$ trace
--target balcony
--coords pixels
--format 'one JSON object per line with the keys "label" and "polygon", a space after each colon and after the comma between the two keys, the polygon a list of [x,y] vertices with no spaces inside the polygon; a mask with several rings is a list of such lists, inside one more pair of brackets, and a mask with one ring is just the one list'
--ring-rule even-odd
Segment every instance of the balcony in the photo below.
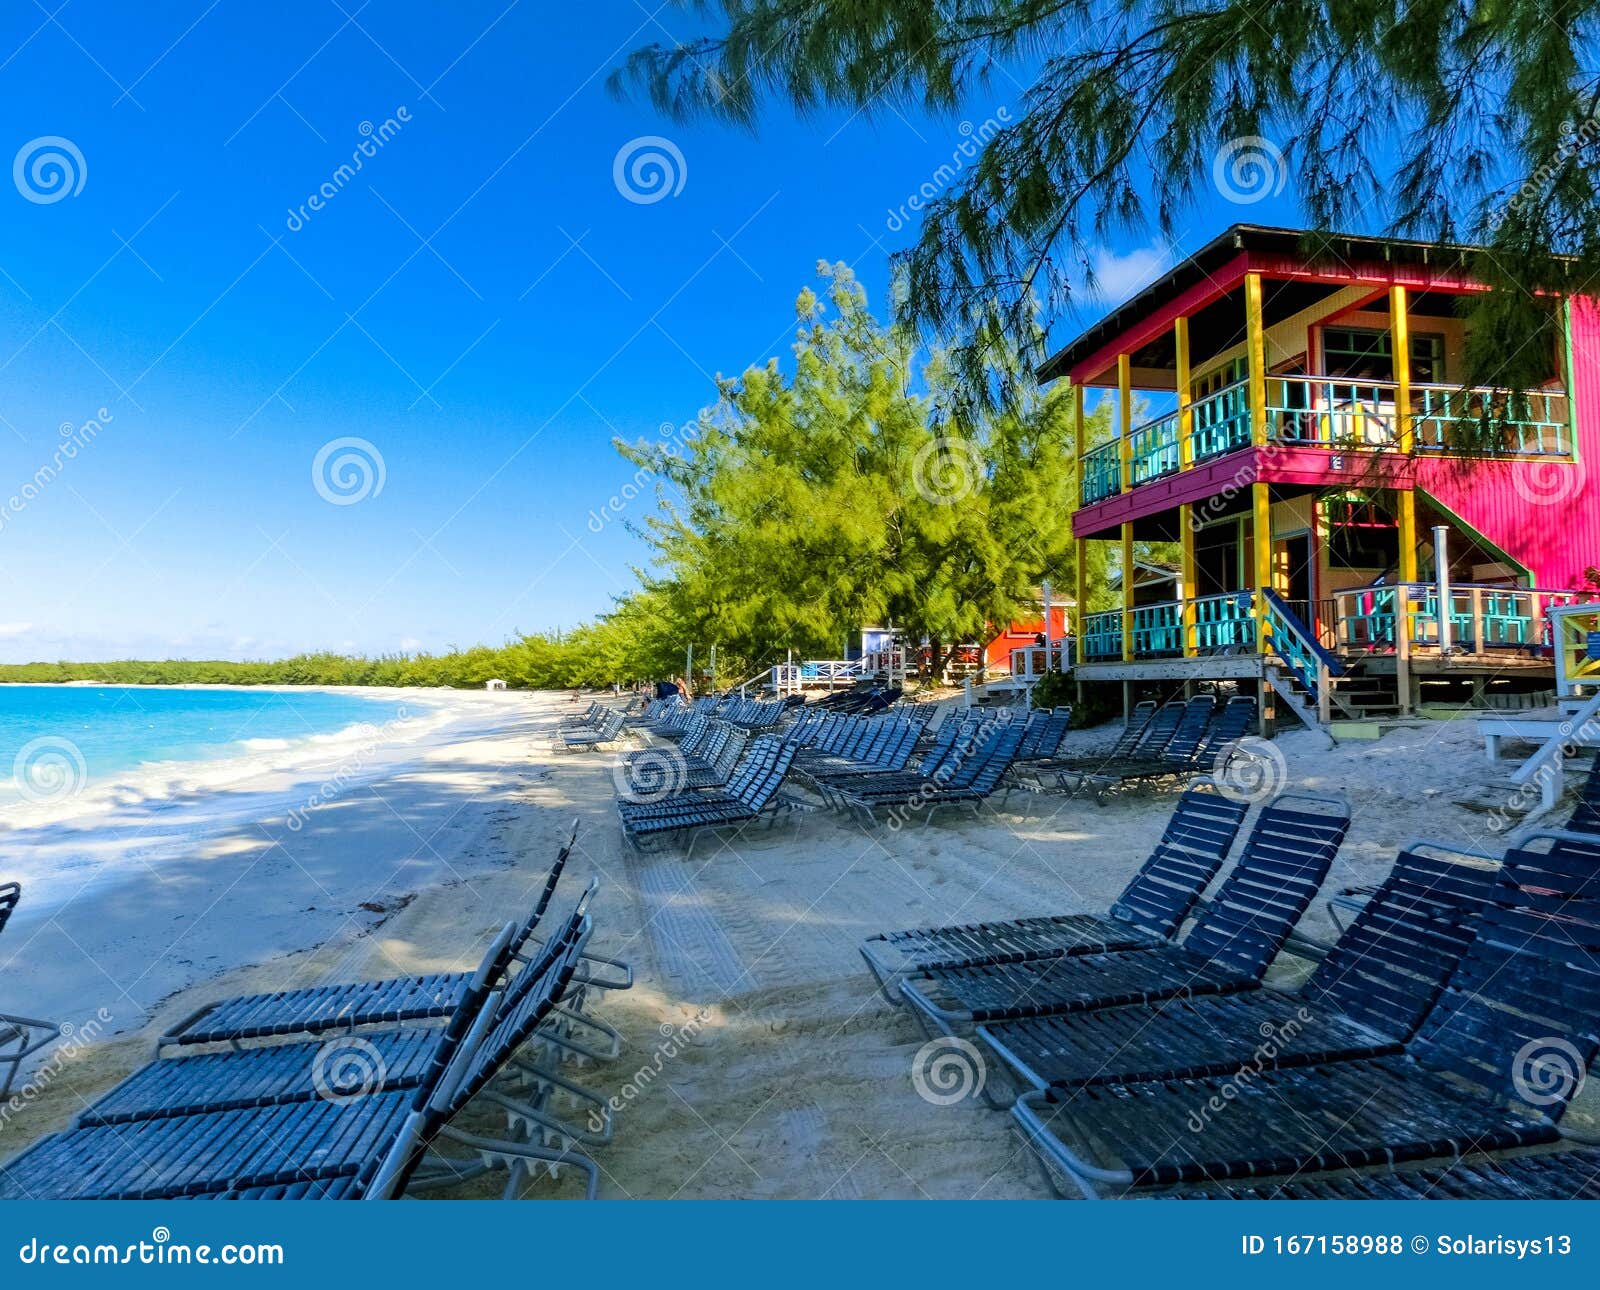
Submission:
{"label": "balcony", "polygon": [[[1401,445],[1397,413],[1399,388],[1394,382],[1355,381],[1319,376],[1273,376],[1266,378],[1265,443],[1340,452],[1397,452]],[[1505,392],[1413,383],[1408,391],[1414,453],[1421,455],[1449,455],[1452,426],[1464,420],[1478,420],[1486,410],[1502,418],[1499,442],[1491,447],[1492,455],[1504,459],[1571,459],[1573,443],[1567,394],[1558,390],[1531,391],[1512,402]],[[1247,381],[1239,381],[1190,404],[1192,462],[1198,465],[1250,446],[1253,440]],[[1132,489],[1181,470],[1180,415],[1176,410],[1139,425],[1127,435],[1127,466]],[[1114,439],[1084,454],[1081,462],[1080,501],[1085,507],[1123,492],[1123,443]]]}

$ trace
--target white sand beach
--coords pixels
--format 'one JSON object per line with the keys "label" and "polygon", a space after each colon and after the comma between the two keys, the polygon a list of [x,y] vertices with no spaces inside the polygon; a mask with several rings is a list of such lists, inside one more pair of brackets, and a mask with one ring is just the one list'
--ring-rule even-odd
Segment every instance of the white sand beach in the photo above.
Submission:
{"label": "white sand beach", "polygon": [[[596,951],[629,960],[639,976],[633,991],[606,996],[597,1009],[628,1041],[621,1060],[580,1074],[618,1102],[615,1143],[598,1151],[606,1197],[1027,1197],[1047,1194],[1006,1117],[971,1101],[936,1107],[920,1098],[909,1076],[924,1037],[910,1018],[878,997],[857,948],[874,931],[1032,913],[1103,910],[1147,853],[1169,814],[1173,791],[1127,794],[1107,804],[1013,794],[1009,809],[978,820],[947,814],[930,826],[868,830],[823,810],[725,844],[640,856],[623,849],[616,822],[611,754],[553,755],[547,735],[572,705],[569,695],[445,695],[440,720],[334,799],[307,809],[301,829],[285,827],[295,788],[283,767],[252,781],[7,834],[5,876],[23,880],[26,900],[0,942],[0,1009],[74,1020],[111,1012],[107,1037],[79,1051],[0,1128],[0,1156],[63,1124],[89,1099],[144,1060],[161,1028],[208,1000],[241,991],[466,966],[476,961],[492,929],[527,908],[573,818],[581,825],[568,888],[598,876]],[[1318,737],[1292,731],[1278,739],[1291,785],[1350,796],[1355,822],[1328,887],[1379,877],[1399,845],[1419,835],[1478,849],[1497,845],[1484,811],[1457,804],[1475,793],[1486,803],[1505,800],[1505,770],[1487,765],[1471,722],[1438,723],[1327,751]],[[1110,729],[1072,735],[1073,748],[1112,737]],[[1332,933],[1320,901],[1306,930]],[[571,1186],[544,1180],[530,1194],[570,1194]]]}

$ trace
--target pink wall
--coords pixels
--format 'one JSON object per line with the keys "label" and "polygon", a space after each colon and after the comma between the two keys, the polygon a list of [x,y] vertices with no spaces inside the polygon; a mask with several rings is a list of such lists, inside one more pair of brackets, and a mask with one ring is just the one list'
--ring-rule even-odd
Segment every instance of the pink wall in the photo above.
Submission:
{"label": "pink wall", "polygon": [[1475,462],[1465,470],[1451,461],[1420,458],[1415,461],[1415,485],[1530,570],[1538,587],[1565,589],[1584,585],[1586,569],[1600,566],[1600,304],[1590,297],[1573,297],[1571,304],[1573,396],[1579,446],[1578,463],[1542,462]]}

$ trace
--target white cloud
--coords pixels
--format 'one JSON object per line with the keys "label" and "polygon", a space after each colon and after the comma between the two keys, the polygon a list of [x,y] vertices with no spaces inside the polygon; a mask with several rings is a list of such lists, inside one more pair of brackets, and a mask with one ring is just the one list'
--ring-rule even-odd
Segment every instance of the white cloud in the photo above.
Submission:
{"label": "white cloud", "polygon": [[1158,243],[1120,254],[1104,248],[1094,252],[1091,263],[1096,284],[1092,294],[1098,299],[1117,305],[1152,282],[1172,266],[1173,256],[1171,247]]}
{"label": "white cloud", "polygon": [[33,623],[23,622],[21,623],[0,623],[0,638],[13,638],[25,635],[33,629]]}
{"label": "white cloud", "polygon": [[416,638],[406,637],[401,639],[399,644],[402,652],[411,653],[419,651],[422,647],[422,642]]}

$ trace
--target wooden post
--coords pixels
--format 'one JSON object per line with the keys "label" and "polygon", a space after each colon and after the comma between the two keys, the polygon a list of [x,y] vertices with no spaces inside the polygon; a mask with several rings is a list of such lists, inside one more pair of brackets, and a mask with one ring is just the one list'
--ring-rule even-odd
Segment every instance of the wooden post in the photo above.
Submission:
{"label": "wooden post", "polygon": [[1132,418],[1131,355],[1124,353],[1118,355],[1117,364],[1119,399],[1119,435],[1120,491],[1127,492],[1133,489],[1131,443]]}
{"label": "wooden post", "polygon": [[[1396,445],[1399,452],[1409,458],[1414,451],[1414,419],[1412,415],[1407,294],[1405,286],[1395,285],[1390,288],[1391,343],[1396,389]],[[1408,477],[1397,498],[1398,508],[1399,579],[1406,584],[1417,581],[1417,540],[1415,496]]]}
{"label": "wooden post", "polygon": [[1193,416],[1191,408],[1191,367],[1189,341],[1189,320],[1185,315],[1174,320],[1174,332],[1176,359],[1176,375],[1175,379],[1179,416],[1179,456],[1180,470],[1189,470],[1194,464],[1192,436],[1193,432]]}
{"label": "wooden post", "polygon": [[1122,589],[1122,618],[1123,662],[1132,662],[1135,658],[1133,631],[1134,609],[1133,526],[1131,522],[1124,522],[1121,527]]}

